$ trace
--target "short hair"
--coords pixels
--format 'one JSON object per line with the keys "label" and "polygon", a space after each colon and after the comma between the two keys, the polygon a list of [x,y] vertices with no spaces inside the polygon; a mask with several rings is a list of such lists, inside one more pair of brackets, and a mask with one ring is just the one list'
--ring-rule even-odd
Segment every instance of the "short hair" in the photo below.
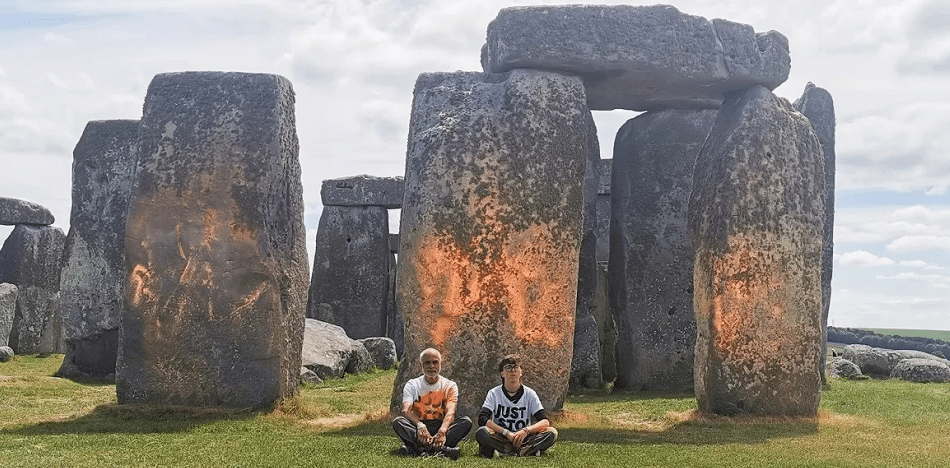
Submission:
{"label": "short hair", "polygon": [[439,358],[440,362],[441,360],[441,354],[437,349],[433,348],[426,348],[420,353],[419,357],[419,361],[421,364],[424,360],[424,356],[427,354],[436,354]]}
{"label": "short hair", "polygon": [[508,354],[502,358],[498,365],[498,372],[503,372],[505,365],[512,365],[516,366],[521,367],[522,361],[522,357],[518,354]]}

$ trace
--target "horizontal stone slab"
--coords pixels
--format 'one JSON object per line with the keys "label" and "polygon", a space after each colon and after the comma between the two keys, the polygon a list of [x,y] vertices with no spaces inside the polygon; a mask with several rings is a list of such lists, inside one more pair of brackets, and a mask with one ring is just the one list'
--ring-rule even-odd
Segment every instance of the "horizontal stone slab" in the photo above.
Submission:
{"label": "horizontal stone slab", "polygon": [[751,26],[719,19],[710,20],[681,12],[668,5],[632,6],[571,5],[565,6],[515,7],[502,9],[488,27],[487,42],[482,51],[482,66],[486,71],[503,72],[518,68],[529,68],[566,72],[583,77],[590,110],[626,109],[642,111],[669,108],[692,108],[719,107],[726,92],[745,89],[758,84],[773,90],[787,79],[790,69],[788,39],[779,32],[756,33]]}
{"label": "horizontal stone slab", "polygon": [[35,203],[13,198],[0,197],[0,225],[16,225],[20,224],[41,225],[50,225],[56,220],[50,210],[40,205]]}
{"label": "horizontal stone slab", "polygon": [[380,206],[386,208],[400,208],[403,202],[404,184],[403,177],[377,177],[366,175],[360,175],[353,177],[324,180],[321,189],[322,204],[326,206]]}

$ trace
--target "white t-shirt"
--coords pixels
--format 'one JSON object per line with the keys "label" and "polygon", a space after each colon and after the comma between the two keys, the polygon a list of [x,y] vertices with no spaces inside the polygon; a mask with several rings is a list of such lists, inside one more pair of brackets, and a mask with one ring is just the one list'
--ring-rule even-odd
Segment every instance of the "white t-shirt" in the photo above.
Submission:
{"label": "white t-shirt", "polygon": [[411,403],[414,414],[421,420],[444,420],[447,401],[458,402],[458,391],[456,383],[440,375],[438,381],[434,384],[426,383],[424,375],[407,381],[404,387],[402,403]]}
{"label": "white t-shirt", "polygon": [[529,425],[533,416],[543,408],[539,398],[534,390],[522,384],[524,390],[520,398],[513,402],[506,397],[502,384],[488,391],[482,408],[491,411],[491,419],[500,426],[513,432],[520,430]]}

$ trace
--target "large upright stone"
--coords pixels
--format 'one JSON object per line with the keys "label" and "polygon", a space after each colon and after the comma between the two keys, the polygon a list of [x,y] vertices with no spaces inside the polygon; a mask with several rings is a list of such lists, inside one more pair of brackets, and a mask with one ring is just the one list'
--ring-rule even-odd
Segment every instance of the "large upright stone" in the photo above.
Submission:
{"label": "large upright stone", "polygon": [[352,177],[324,180],[322,184],[321,193],[322,205],[327,206],[378,206],[386,208],[401,208],[404,194],[404,185],[403,177],[377,177],[366,175],[360,175]]}
{"label": "large upright stone", "polygon": [[17,293],[17,287],[9,283],[0,283],[0,346],[7,346],[10,335],[12,330],[16,307]]}
{"label": "large upright stone", "polygon": [[814,416],[817,412],[821,386],[819,365],[821,358],[822,321],[821,264],[824,217],[824,166],[821,146],[810,123],[785,100],[776,97],[764,87],[755,87],[727,98],[697,160],[689,210],[689,229],[695,250],[694,303],[697,325],[695,389],[700,411],[708,413]]}
{"label": "large upright stone", "polygon": [[104,377],[114,374],[117,355],[118,332],[123,304],[123,286],[125,279],[125,224],[135,164],[134,158],[139,124],[138,120],[89,121],[73,153],[72,206],[69,231],[65,243],[65,259],[60,288],[64,306],[64,332],[66,343],[66,355],[58,374],[65,377]]}
{"label": "large upright stone", "polygon": [[482,65],[485,71],[502,72],[518,68],[554,70],[583,76],[590,110],[628,109],[635,110],[694,107],[718,107],[726,92],[762,85],[774,89],[787,79],[790,69],[788,40],[779,32],[756,33],[751,26],[718,19],[711,20],[679,12],[675,7],[663,5],[639,6],[566,5],[504,8],[488,26],[487,43],[483,48]]}
{"label": "large upright stone", "polygon": [[[307,317],[321,320],[342,327],[349,337],[356,339],[371,337],[387,336],[387,306],[390,283],[389,267],[390,261],[388,214],[386,209],[378,206],[324,206],[317,232],[312,275],[308,301]],[[327,304],[323,308],[318,310],[319,304]]]}
{"label": "large upright stone", "polygon": [[46,208],[38,204],[22,200],[12,198],[0,197],[0,225],[16,225],[20,224],[41,225],[51,225],[55,220],[53,214]]}
{"label": "large upright stone", "polygon": [[18,354],[37,354],[60,353],[65,351],[62,326],[62,306],[59,287],[65,236],[59,227],[20,224],[15,227],[0,249],[0,283],[10,283],[17,286],[17,303],[8,345]]}
{"label": "large upright stone", "polygon": [[559,74],[516,69],[508,74],[456,73],[421,74],[415,85],[407,158],[405,202],[401,214],[396,300],[406,322],[405,352],[395,384],[393,406],[398,406],[403,382],[422,373],[417,357],[422,349],[432,346],[443,352],[443,372],[461,387],[459,407],[462,415],[475,416],[488,390],[499,383],[497,363],[504,354],[519,352],[525,359],[525,383],[537,390],[545,409],[560,409],[567,392],[573,337],[579,250],[583,231],[583,184],[589,149],[590,117],[580,79]]}
{"label": "large upright stone", "polygon": [[277,75],[209,72],[158,74],[149,86],[140,128],[136,170],[128,214],[126,246],[127,280],[116,373],[118,403],[259,408],[295,394],[298,387],[308,276],[301,179],[294,116],[294,95],[290,81]]}
{"label": "large upright stone", "polygon": [[835,113],[833,99],[828,91],[809,82],[806,87],[802,96],[794,102],[794,107],[809,119],[817,135],[824,154],[824,178],[825,182],[824,201],[824,228],[821,277],[822,295],[822,340],[823,346],[821,368],[824,368],[827,346],[826,333],[830,306],[833,263],[833,238],[835,191],[835,166],[836,162],[835,143]]}
{"label": "large upright stone", "polygon": [[667,110],[644,113],[628,121],[619,131],[615,142],[611,187],[611,245],[609,294],[618,329],[616,387],[637,390],[686,390],[693,387],[693,368],[695,337],[695,318],[692,305],[693,249],[687,230],[687,209],[696,158],[717,114],[717,110]]}
{"label": "large upright stone", "polygon": [[570,380],[570,386],[575,389],[588,388],[600,388],[602,381],[600,347],[597,331],[597,324],[592,314],[597,286],[597,195],[600,182],[599,172],[600,160],[599,142],[596,133],[596,126],[591,115],[587,126],[590,128],[588,144],[589,151],[585,170],[584,187],[584,210],[583,235],[578,264],[577,293],[575,317],[575,327],[573,357]]}

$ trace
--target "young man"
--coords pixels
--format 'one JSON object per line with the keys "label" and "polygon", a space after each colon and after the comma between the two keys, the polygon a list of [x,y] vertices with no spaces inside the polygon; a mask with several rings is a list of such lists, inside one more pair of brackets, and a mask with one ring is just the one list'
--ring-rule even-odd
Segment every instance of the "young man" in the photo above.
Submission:
{"label": "young man", "polygon": [[440,375],[442,359],[441,354],[433,348],[428,348],[419,355],[424,375],[410,380],[404,385],[401,414],[393,420],[393,428],[404,444],[400,451],[404,454],[415,456],[426,454],[442,454],[454,460],[460,456],[460,450],[456,445],[471,431],[472,423],[469,417],[455,418],[458,396],[458,388],[456,383]]}
{"label": "young man", "polygon": [[535,391],[528,387],[522,385],[522,360],[517,354],[504,356],[498,367],[503,383],[489,391],[481,409],[478,420],[480,426],[476,433],[476,439],[479,445],[479,454],[491,459],[496,451],[504,455],[530,456],[542,453],[553,445],[558,434],[555,428],[551,427],[541,403]]}

